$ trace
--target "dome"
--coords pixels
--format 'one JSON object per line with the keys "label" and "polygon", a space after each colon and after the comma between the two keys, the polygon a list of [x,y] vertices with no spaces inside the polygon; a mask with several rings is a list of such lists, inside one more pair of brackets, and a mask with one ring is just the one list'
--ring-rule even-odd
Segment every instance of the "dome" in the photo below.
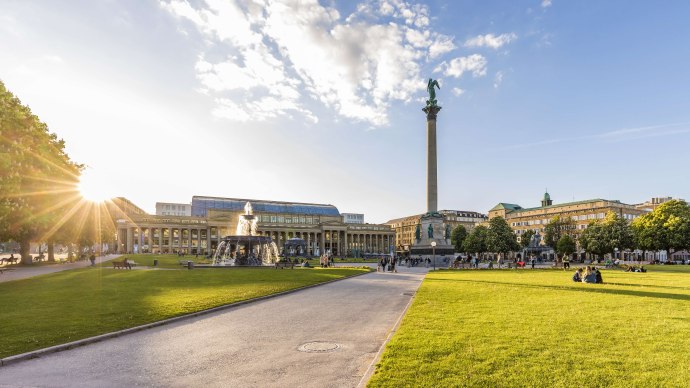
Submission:
{"label": "dome", "polygon": [[544,200],[546,201],[550,200],[550,196],[548,192],[545,192],[544,195]]}

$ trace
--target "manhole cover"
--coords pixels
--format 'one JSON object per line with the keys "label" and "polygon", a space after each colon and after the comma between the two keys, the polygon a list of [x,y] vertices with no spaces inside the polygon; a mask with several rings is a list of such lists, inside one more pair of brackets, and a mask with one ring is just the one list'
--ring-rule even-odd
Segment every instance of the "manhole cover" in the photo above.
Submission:
{"label": "manhole cover", "polygon": [[402,295],[407,296],[414,296],[415,293],[413,292],[403,292]]}
{"label": "manhole cover", "polygon": [[298,350],[304,352],[317,352],[315,353],[331,352],[337,350],[340,346],[339,344],[331,342],[319,341],[309,342],[302,345],[298,347]]}

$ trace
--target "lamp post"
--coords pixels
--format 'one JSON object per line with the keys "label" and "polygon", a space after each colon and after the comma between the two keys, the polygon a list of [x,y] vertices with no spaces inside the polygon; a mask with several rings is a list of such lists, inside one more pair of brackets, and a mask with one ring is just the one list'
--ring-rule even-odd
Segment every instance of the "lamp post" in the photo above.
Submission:
{"label": "lamp post", "polygon": [[435,255],[435,246],[437,245],[435,241],[433,241],[431,242],[432,250],[432,259],[434,263],[434,270],[436,270]]}

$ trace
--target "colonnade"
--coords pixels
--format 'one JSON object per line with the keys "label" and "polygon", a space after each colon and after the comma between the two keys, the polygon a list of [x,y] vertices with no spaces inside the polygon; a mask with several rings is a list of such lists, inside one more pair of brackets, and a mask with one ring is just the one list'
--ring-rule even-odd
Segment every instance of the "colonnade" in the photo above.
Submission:
{"label": "colonnade", "polygon": [[[301,238],[306,242],[307,250],[304,254],[313,256],[328,252],[338,256],[360,256],[365,253],[384,254],[389,253],[395,246],[395,233],[389,232],[350,231],[345,228],[326,228],[302,230],[278,229],[260,229],[257,234],[271,237],[280,250],[287,240],[293,238]],[[205,254],[215,249],[223,237],[218,228],[214,227],[145,226],[139,227],[130,226],[118,229],[118,252],[123,253],[131,252],[146,253],[165,253],[182,252],[190,254]]]}

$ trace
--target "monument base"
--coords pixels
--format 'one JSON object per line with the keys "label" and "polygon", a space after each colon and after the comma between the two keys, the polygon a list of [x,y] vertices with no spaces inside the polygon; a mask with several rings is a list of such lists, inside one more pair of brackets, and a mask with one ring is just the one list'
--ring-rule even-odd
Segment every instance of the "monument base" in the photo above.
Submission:
{"label": "monument base", "polygon": [[[454,248],[450,243],[450,239],[446,239],[446,230],[443,217],[440,213],[434,212],[430,212],[421,217],[421,239],[416,241],[414,245],[410,247],[410,256],[413,258],[431,259],[434,266],[438,267],[448,267],[454,259]],[[435,247],[431,246],[432,241],[436,243]],[[429,232],[431,227],[431,233]]]}

